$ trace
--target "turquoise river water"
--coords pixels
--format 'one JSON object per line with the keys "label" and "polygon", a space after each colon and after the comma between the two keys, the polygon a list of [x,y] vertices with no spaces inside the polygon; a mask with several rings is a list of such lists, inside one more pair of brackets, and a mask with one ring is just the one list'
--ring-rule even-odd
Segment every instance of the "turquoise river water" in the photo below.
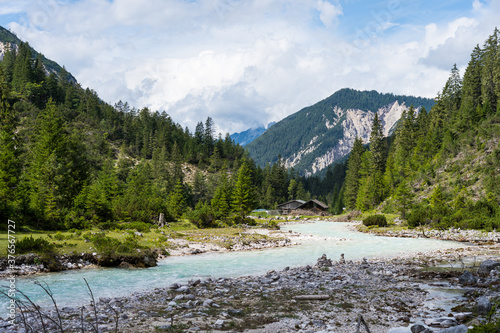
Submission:
{"label": "turquoise river water", "polygon": [[[40,305],[49,305],[50,300],[34,282],[39,281],[48,285],[54,294],[59,306],[79,306],[89,302],[88,290],[83,279],[88,281],[96,298],[125,296],[134,292],[149,290],[158,287],[165,287],[175,282],[186,282],[191,279],[213,277],[231,277],[262,274],[270,270],[280,270],[288,266],[314,265],[317,259],[323,254],[334,260],[339,260],[341,252],[345,254],[345,260],[359,260],[363,258],[384,257],[392,257],[424,251],[461,247],[460,243],[427,239],[396,238],[375,236],[350,230],[347,223],[317,222],[313,223],[289,225],[280,228],[285,231],[292,230],[303,234],[321,236],[321,239],[303,241],[301,245],[279,248],[252,251],[209,253],[187,256],[174,256],[161,260],[156,267],[145,269],[130,269],[104,268],[75,270],[25,277],[17,277],[16,288],[24,292]],[[5,307],[1,306],[0,317],[4,312]],[[7,281],[0,281],[0,285],[7,285]],[[2,303],[7,304],[6,299],[0,299]]]}

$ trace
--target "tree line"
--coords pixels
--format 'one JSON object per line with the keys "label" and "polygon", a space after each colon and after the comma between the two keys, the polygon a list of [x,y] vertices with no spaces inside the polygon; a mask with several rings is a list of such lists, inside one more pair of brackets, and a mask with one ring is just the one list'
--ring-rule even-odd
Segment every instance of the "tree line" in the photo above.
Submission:
{"label": "tree line", "polygon": [[83,88],[72,80],[70,74],[64,69],[57,73],[48,71],[41,61],[41,54],[35,56],[27,43],[20,43],[18,47],[7,50],[0,66],[0,219],[14,219],[26,228],[45,229],[85,228],[118,221],[153,223],[162,212],[168,222],[187,217],[201,226],[216,226],[242,222],[249,211],[257,207],[272,208],[278,203],[291,199],[311,197],[296,174],[286,169],[282,158],[272,165],[258,167],[240,145],[234,143],[228,134],[224,137],[215,135],[215,125],[210,117],[196,125],[194,133],[174,122],[167,113],[150,110],[146,108],[136,109],[121,101],[113,106],[102,101],[93,90]]}
{"label": "tree line", "polygon": [[398,212],[414,227],[425,224],[440,228],[452,227],[490,229],[500,227],[500,145],[498,141],[500,134],[500,31],[496,29],[481,47],[476,45],[462,79],[455,64],[452,69],[448,80],[436,99],[436,103],[428,113],[424,108],[418,112],[412,107],[403,113],[393,136],[385,139],[382,135],[378,118],[374,117],[369,147],[357,137],[348,160],[345,180],[342,191],[346,209],[363,211],[377,209],[387,212]]}

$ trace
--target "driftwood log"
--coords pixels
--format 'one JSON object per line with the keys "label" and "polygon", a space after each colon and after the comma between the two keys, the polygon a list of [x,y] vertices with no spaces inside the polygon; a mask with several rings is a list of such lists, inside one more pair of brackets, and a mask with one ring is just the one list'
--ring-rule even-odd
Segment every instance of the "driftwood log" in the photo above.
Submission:
{"label": "driftwood log", "polygon": [[371,333],[371,332],[367,324],[362,316],[360,315],[358,319],[356,331],[356,333],[360,333],[361,323],[364,326],[367,332],[367,333]]}
{"label": "driftwood log", "polygon": [[299,295],[294,297],[295,300],[326,300],[330,298],[330,296],[328,295]]}

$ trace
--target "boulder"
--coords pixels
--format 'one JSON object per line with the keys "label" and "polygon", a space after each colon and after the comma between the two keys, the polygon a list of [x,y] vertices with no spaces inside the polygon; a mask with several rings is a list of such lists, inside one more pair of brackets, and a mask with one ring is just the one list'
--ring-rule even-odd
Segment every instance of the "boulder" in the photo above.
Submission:
{"label": "boulder", "polygon": [[487,297],[483,296],[479,298],[477,304],[477,311],[479,315],[487,315],[490,311],[492,309],[492,305]]}
{"label": "boulder", "polygon": [[463,285],[474,285],[477,283],[477,279],[476,278],[471,272],[467,271],[465,271],[459,278],[459,283]]}
{"label": "boulder", "polygon": [[439,331],[439,333],[465,333],[468,331],[468,327],[465,325],[458,325],[460,326],[456,326],[444,329]]}
{"label": "boulder", "polygon": [[430,330],[423,325],[419,324],[416,324],[412,326],[411,325],[410,329],[412,333],[424,333],[431,332]]}
{"label": "boulder", "polygon": [[174,283],[170,285],[169,288],[169,289],[174,290],[178,289],[182,286],[181,285],[177,283]]}
{"label": "boulder", "polygon": [[483,262],[480,265],[478,272],[480,275],[485,276],[489,275],[490,271],[498,267],[500,267],[500,262],[499,262],[492,260],[487,260]]}

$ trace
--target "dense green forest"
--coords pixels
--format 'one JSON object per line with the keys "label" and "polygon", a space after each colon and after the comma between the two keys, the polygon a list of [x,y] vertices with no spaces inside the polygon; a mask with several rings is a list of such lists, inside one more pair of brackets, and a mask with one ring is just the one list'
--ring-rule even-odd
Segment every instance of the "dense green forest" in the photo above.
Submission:
{"label": "dense green forest", "polygon": [[176,123],[164,112],[132,108],[126,103],[120,102],[113,106],[103,102],[93,90],[81,88],[63,68],[57,73],[47,70],[40,54],[34,53],[27,43],[20,43],[17,48],[6,53],[0,65],[0,120],[0,217],[4,222],[11,218],[24,226],[39,229],[62,229],[109,225],[118,222],[138,222],[154,223],[162,212],[168,221],[184,218],[189,218],[200,226],[217,226],[241,222],[249,211],[257,207],[272,208],[278,203],[291,199],[309,197],[298,177],[286,169],[282,161],[260,168],[247,155],[242,147],[234,143],[228,135],[215,137],[213,120],[209,118],[197,125],[194,133]]}
{"label": "dense green forest", "polygon": [[438,228],[458,227],[463,228],[493,229],[500,227],[500,34],[497,28],[481,48],[479,44],[473,51],[463,78],[454,65],[448,80],[436,99],[436,104],[427,112],[416,113],[413,107],[404,113],[393,136],[387,140],[383,138],[378,120],[374,119],[369,149],[358,138],[348,158],[345,182],[341,191],[347,209],[364,211],[376,209],[385,212],[399,212],[412,228],[425,224]]}

